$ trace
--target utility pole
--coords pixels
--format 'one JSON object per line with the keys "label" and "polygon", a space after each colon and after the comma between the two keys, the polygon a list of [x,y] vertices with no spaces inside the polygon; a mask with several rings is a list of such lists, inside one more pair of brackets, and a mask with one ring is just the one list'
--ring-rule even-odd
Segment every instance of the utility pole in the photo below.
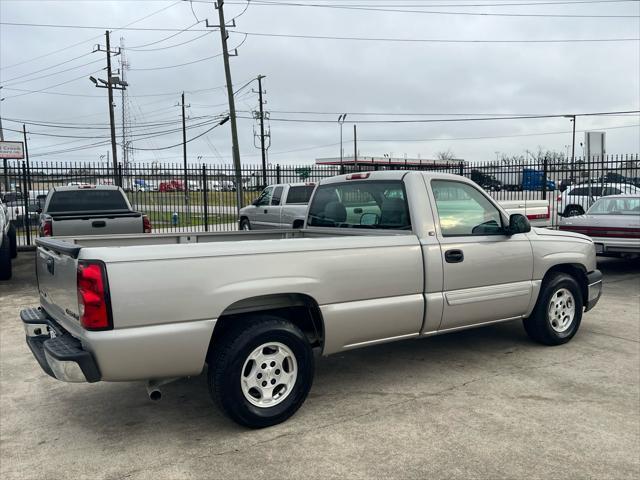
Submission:
{"label": "utility pole", "polygon": [[[108,30],[105,32],[106,42],[106,47],[105,49],[107,61],[107,80],[97,79],[91,76],[89,78],[97,88],[107,88],[108,92],[109,108],[111,143],[111,149],[113,164],[113,171],[115,184],[120,186],[120,179],[118,173],[117,151],[114,107],[113,90],[123,90],[128,86],[127,82],[122,80],[117,76],[112,76],[111,59],[110,34]],[[102,48],[99,44],[94,51],[102,51]],[[116,54],[120,54],[119,50]]]}
{"label": "utility pole", "polygon": [[115,119],[114,108],[113,89],[111,79],[112,75],[111,66],[110,37],[108,29],[105,33],[106,39],[107,72],[107,83],[109,106],[110,126],[112,151],[114,174],[116,186],[119,184],[117,173],[117,147],[116,142]]}
{"label": "utility pole", "polygon": [[187,216],[190,217],[189,212],[189,193],[187,163],[187,151],[186,128],[185,103],[185,97],[184,92],[182,92],[181,99],[182,124],[183,146],[184,177],[184,182],[185,202],[187,206]]}
{"label": "utility pole", "polygon": [[31,173],[29,159],[28,145],[26,131],[26,126],[27,125],[23,124],[23,129],[24,143],[25,153],[27,176],[28,189],[30,190],[32,189],[31,178]]}
{"label": "utility pole", "polygon": [[266,153],[265,144],[264,121],[263,98],[262,79],[266,77],[262,75],[258,75],[257,80],[258,80],[259,98],[260,131],[261,156],[262,162],[262,180],[263,188],[266,187],[267,182],[266,177]]}
{"label": "utility pole", "polygon": [[[219,17],[219,25],[217,26],[220,30],[223,54],[223,58],[229,107],[229,117],[231,125],[232,143],[232,151],[235,174],[237,205],[238,212],[244,206],[241,164],[238,140],[234,94],[229,61],[229,54],[227,42],[228,38],[223,10],[224,0],[219,0],[215,3],[215,7],[218,11]],[[207,21],[207,26],[212,27],[216,27],[213,25],[209,25]],[[232,55],[237,57],[237,51]],[[235,20],[232,25],[235,26]]]}

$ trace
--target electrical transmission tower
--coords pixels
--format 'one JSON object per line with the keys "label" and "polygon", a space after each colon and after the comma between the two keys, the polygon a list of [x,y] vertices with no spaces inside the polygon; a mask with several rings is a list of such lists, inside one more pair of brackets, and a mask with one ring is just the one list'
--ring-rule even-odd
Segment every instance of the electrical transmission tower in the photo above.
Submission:
{"label": "electrical transmission tower", "polygon": [[[259,101],[259,109],[253,112],[254,118],[258,121],[259,131],[259,135],[256,131],[255,126],[253,131],[254,135],[254,146],[261,149],[262,169],[262,188],[267,187],[266,168],[267,164],[266,159],[267,151],[271,144],[271,139],[270,128],[268,125],[265,131],[265,120],[268,120],[269,116],[269,112],[264,112],[264,106],[266,102],[263,98],[263,94],[266,94],[262,87],[262,79],[266,77],[262,75],[258,75],[257,79],[258,83],[258,92],[253,90],[254,93],[258,93]],[[259,145],[256,144],[256,138],[259,138]]]}
{"label": "electrical transmission tower", "polygon": [[[122,157],[125,168],[133,161],[133,152],[130,147],[130,143],[129,139],[131,129],[130,125],[129,104],[127,89],[121,89],[122,131],[121,130],[122,139]],[[130,64],[125,54],[125,41],[124,37],[120,37],[120,56],[119,60],[121,79],[126,84],[127,82],[126,73],[130,68]]]}

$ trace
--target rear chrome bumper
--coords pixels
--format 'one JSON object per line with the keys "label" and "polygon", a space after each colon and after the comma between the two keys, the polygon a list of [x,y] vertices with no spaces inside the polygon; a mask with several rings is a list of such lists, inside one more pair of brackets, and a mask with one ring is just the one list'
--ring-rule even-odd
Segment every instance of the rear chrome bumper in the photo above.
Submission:
{"label": "rear chrome bumper", "polygon": [[65,382],[98,382],[101,378],[100,372],[91,353],[83,349],[80,341],[66,332],[40,308],[31,308],[20,311],[20,317],[24,326],[27,344],[41,367],[45,372],[52,377]]}
{"label": "rear chrome bumper", "polygon": [[589,311],[596,305],[600,298],[602,291],[602,281],[603,275],[599,270],[595,270],[587,274],[588,286],[588,296],[585,307],[585,311]]}

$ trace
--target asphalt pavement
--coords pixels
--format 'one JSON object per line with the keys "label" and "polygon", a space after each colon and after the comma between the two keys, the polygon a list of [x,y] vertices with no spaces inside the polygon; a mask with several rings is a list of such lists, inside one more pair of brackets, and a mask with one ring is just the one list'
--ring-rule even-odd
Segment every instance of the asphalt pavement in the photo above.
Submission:
{"label": "asphalt pavement", "polygon": [[596,308],[585,315],[580,332],[567,346],[543,347],[528,340],[519,321],[427,339],[399,342],[340,354],[319,360],[311,395],[298,413],[284,424],[258,431],[241,428],[221,415],[210,401],[204,374],[167,385],[158,404],[148,400],[143,383],[66,384],[50,378],[40,370],[25,343],[18,310],[38,303],[31,252],[22,252],[16,263],[14,280],[0,284],[0,477],[4,479],[72,479],[319,478],[511,479],[520,478],[559,479],[627,479],[640,478],[640,263],[604,259],[599,265],[605,276],[604,295]]}

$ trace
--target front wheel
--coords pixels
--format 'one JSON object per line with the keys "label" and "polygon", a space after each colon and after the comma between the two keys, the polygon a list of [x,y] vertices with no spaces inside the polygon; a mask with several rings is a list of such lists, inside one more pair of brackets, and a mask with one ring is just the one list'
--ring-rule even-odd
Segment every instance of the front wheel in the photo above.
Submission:
{"label": "front wheel", "polygon": [[583,309],[583,300],[580,286],[574,277],[564,273],[554,273],[543,284],[535,307],[531,315],[523,321],[526,332],[532,339],[540,343],[551,346],[567,343],[578,331],[581,321]]}
{"label": "front wheel", "polygon": [[311,387],[314,373],[314,359],[311,347],[302,331],[294,325],[280,318],[268,315],[256,315],[248,318],[229,330],[219,339],[214,338],[214,346],[209,362],[208,380],[210,392],[214,400],[231,419],[242,425],[254,428],[262,428],[283,422],[298,410],[306,398]]}
{"label": "front wheel", "polygon": [[242,218],[240,222],[240,230],[244,231],[248,231],[251,230],[250,223],[248,219],[244,218]]}
{"label": "front wheel", "polygon": [[565,217],[570,217],[584,215],[584,211],[580,206],[572,205],[568,207],[567,207],[565,211]]}

